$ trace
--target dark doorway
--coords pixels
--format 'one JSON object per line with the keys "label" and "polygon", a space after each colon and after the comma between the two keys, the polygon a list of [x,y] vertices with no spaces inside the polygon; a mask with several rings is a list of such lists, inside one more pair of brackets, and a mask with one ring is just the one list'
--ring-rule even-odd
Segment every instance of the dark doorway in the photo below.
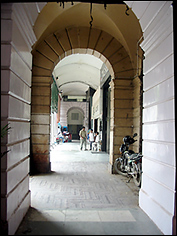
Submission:
{"label": "dark doorway", "polygon": [[87,92],[86,91],[87,101],[89,105],[88,107],[89,107],[88,120],[89,124],[88,122],[88,129],[92,128],[91,117],[92,101],[93,96],[96,90],[90,87],[89,88]]}
{"label": "dark doorway", "polygon": [[79,131],[82,129],[83,125],[68,125],[69,132],[72,134],[72,140],[79,140],[80,139],[79,135]]}
{"label": "dark doorway", "polygon": [[98,119],[94,119],[94,133],[98,132]]}
{"label": "dark doorway", "polygon": [[102,150],[108,152],[109,154],[109,142],[108,142],[110,134],[110,93],[109,84],[111,80],[111,76],[110,75],[104,84],[103,87],[103,123],[102,140]]}

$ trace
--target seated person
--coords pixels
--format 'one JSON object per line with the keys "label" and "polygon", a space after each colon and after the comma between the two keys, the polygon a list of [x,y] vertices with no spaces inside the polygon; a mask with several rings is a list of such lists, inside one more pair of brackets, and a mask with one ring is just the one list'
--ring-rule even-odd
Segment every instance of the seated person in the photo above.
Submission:
{"label": "seated person", "polygon": [[96,132],[95,141],[92,145],[92,149],[95,150],[96,148],[96,152],[98,150],[99,152],[98,146],[99,148],[99,143],[100,139],[99,136],[99,132]]}

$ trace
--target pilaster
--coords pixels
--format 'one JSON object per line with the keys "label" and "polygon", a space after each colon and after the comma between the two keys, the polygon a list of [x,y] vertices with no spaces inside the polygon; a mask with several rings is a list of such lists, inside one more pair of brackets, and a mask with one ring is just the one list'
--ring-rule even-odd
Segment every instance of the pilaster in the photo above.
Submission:
{"label": "pilaster", "polygon": [[122,140],[125,135],[132,135],[133,129],[132,130],[133,124],[133,84],[131,79],[117,79],[119,78],[111,80],[110,85],[111,89],[110,104],[110,151],[109,168],[108,166],[109,172],[114,173],[113,165],[116,158],[118,158],[120,154],[119,151],[120,145],[122,144]]}

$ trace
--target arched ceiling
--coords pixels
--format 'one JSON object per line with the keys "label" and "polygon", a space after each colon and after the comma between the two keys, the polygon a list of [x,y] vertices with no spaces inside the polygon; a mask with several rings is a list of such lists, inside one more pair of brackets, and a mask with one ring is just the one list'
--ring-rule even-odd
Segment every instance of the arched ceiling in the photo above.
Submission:
{"label": "arched ceiling", "polygon": [[[129,15],[125,14],[126,12],[126,4],[107,4],[107,8],[105,10],[103,4],[93,4],[92,9],[92,15],[93,19],[92,26],[93,28],[100,29],[106,32],[111,35],[121,43],[128,53],[131,59],[134,60],[133,58],[136,53],[136,44],[142,35],[142,31],[138,20],[130,8],[128,11]],[[64,9],[58,2],[48,2],[43,8],[35,22],[34,29],[37,39],[37,41],[34,47],[50,34],[57,31],[61,31],[61,30],[80,26],[83,27],[90,27],[90,23],[91,19],[90,14],[90,3],[82,3],[74,2],[73,6],[70,2],[65,2]]]}
{"label": "arched ceiling", "polygon": [[[64,8],[54,2],[48,2],[40,13],[34,25],[34,30],[38,40],[33,47],[32,53],[33,55],[33,83],[50,81],[53,70],[58,62],[65,63],[61,61],[64,57],[66,63],[68,59],[66,57],[76,54],[88,54],[97,57],[106,65],[110,72],[112,78],[133,78],[137,71],[137,64],[138,42],[142,34],[141,28],[138,21],[133,12],[129,8],[128,17],[125,13],[126,9],[126,4],[108,5],[105,11],[103,4],[93,4],[92,13],[93,18],[92,27],[90,27],[90,3],[74,3],[74,6],[70,3],[66,3]],[[58,84],[59,87],[63,86],[69,92],[73,91],[73,86],[77,87],[77,94],[81,93],[85,93],[85,89],[90,86],[96,89],[98,85],[94,79],[95,67],[87,62],[80,67],[76,59],[75,63],[70,63],[68,60],[68,70],[66,70],[66,66],[59,66],[61,71],[57,70],[56,77],[59,77],[61,84]],[[83,78],[83,74],[86,76]],[[80,93],[78,90],[80,87]]]}
{"label": "arched ceiling", "polygon": [[62,91],[62,95],[71,95],[84,96],[89,87],[91,87],[96,90],[100,84],[100,70],[103,64],[103,62],[95,56],[86,54],[75,54],[68,56],[61,60],[55,67],[53,72],[54,78],[57,78],[56,81],[59,91]]}

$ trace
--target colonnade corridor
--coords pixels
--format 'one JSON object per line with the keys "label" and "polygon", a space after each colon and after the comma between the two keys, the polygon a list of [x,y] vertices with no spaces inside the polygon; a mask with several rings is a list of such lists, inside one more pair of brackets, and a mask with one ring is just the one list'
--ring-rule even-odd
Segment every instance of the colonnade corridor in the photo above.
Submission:
{"label": "colonnade corridor", "polygon": [[143,211],[138,207],[139,188],[135,186],[132,180],[126,184],[127,178],[116,174],[112,175],[108,173],[109,154],[104,152],[80,151],[79,140],[66,143],[60,143],[51,149],[51,173],[35,175],[30,177],[31,203],[31,207],[18,229],[15,235],[106,235],[129,235],[148,234],[163,235],[157,227]]}

